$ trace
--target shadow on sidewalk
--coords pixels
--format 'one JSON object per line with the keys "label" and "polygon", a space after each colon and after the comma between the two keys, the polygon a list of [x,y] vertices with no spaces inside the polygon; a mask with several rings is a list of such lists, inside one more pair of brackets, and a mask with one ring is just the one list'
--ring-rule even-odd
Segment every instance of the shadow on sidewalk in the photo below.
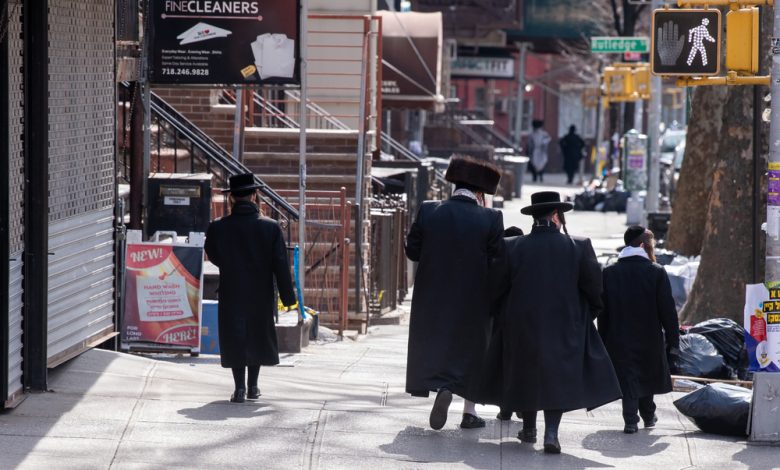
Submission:
{"label": "shadow on sidewalk", "polygon": [[381,445],[380,449],[386,453],[401,456],[403,460],[420,463],[457,463],[479,469],[495,469],[500,467],[513,468],[557,468],[574,469],[597,468],[611,466],[595,461],[566,454],[566,448],[561,455],[545,455],[540,445],[533,446],[521,443],[514,439],[506,442],[486,441],[481,439],[495,438],[495,436],[487,436],[485,430],[463,430],[450,429],[442,431],[435,431],[414,426],[408,426],[397,434],[392,443]]}
{"label": "shadow on sidewalk", "polygon": [[630,458],[636,456],[650,456],[665,451],[671,444],[667,442],[656,442],[664,435],[652,434],[641,428],[638,433],[631,435],[623,433],[622,430],[600,430],[586,436],[582,443],[583,448],[596,451],[607,457],[614,458]]}
{"label": "shadow on sidewalk", "polygon": [[242,404],[231,403],[227,400],[221,400],[204,404],[200,407],[188,408],[177,410],[178,414],[182,415],[190,419],[201,421],[224,421],[235,418],[254,418],[260,416],[272,414],[274,410],[270,408],[268,404],[264,403],[248,401]]}

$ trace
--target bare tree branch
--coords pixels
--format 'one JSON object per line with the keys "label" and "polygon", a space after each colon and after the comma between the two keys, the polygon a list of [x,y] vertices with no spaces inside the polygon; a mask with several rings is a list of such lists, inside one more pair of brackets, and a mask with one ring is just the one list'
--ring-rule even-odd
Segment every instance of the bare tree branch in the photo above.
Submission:
{"label": "bare tree branch", "polygon": [[616,0],[610,0],[610,2],[612,9],[614,25],[616,31],[619,37],[623,35],[623,29],[621,23],[621,19],[619,14],[617,5]]}

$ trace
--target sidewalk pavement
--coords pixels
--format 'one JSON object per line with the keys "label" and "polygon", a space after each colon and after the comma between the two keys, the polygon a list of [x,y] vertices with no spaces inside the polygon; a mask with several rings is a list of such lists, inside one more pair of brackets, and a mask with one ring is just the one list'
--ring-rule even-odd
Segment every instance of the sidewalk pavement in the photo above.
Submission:
{"label": "sidewalk pavement", "polygon": [[[563,455],[544,455],[541,444],[522,444],[515,438],[522,423],[496,421],[497,408],[478,406],[478,413],[488,421],[484,430],[459,430],[462,401],[456,398],[451,407],[447,425],[439,432],[428,427],[428,415],[434,399],[413,398],[404,393],[408,325],[373,326],[360,340],[312,344],[300,354],[283,356],[280,366],[260,370],[261,399],[236,405],[227,402],[233,386],[230,371],[220,367],[218,356],[197,357],[164,355],[142,357],[94,349],[50,372],[50,392],[30,395],[18,408],[0,413],[0,469],[169,469],[173,468],[348,469],[458,469],[582,469],[586,468],[685,469],[780,468],[777,448],[747,446],[745,440],[701,433],[672,406],[679,393],[658,397],[658,427],[631,435],[623,434],[619,401],[590,412],[580,411],[565,413],[560,432]],[[610,250],[622,243],[612,235],[623,233],[623,214],[572,213],[569,222],[571,234],[588,234]],[[507,220],[528,223],[519,213],[533,189],[527,185],[523,200],[507,205]]]}

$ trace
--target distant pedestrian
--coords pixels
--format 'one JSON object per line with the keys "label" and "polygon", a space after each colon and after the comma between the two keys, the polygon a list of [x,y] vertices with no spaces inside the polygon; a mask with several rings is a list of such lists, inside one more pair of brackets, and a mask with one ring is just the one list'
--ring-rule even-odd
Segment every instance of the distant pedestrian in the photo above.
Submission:
{"label": "distant pedestrian", "polygon": [[258,378],[261,365],[271,366],[279,363],[277,340],[274,318],[275,297],[274,283],[278,289],[282,303],[288,307],[296,303],[283,233],[276,221],[260,215],[254,174],[248,173],[230,177],[228,191],[232,205],[231,214],[211,223],[207,231],[205,250],[210,261],[218,267],[220,273],[218,294],[219,298],[218,315],[219,341],[222,367],[232,369],[235,386],[230,402],[243,403],[245,398],[254,399],[259,398]]}
{"label": "distant pedestrian", "polygon": [[409,259],[418,262],[411,308],[406,384],[406,391],[414,396],[427,397],[432,390],[437,394],[430,416],[430,427],[439,430],[445,425],[453,393],[465,398],[461,428],[481,428],[486,422],[476,415],[473,393],[473,381],[482,366],[491,330],[490,299],[491,287],[488,279],[492,261],[499,256],[503,247],[503,219],[500,211],[485,207],[485,194],[495,194],[501,173],[491,164],[466,157],[453,156],[444,177],[457,187],[448,201],[426,201],[420,208],[408,234],[405,251]]}
{"label": "distant pedestrian", "polygon": [[583,157],[583,150],[586,144],[581,137],[576,134],[576,127],[572,124],[567,135],[560,139],[559,143],[564,161],[564,167],[567,177],[567,184],[573,184],[574,175],[577,173],[581,161]]}
{"label": "distant pedestrian", "polygon": [[532,204],[522,209],[522,213],[534,217],[531,234],[506,240],[506,273],[502,278],[507,294],[504,316],[503,348],[504,352],[502,412],[521,412],[523,419],[523,428],[517,436],[522,442],[535,443],[537,438],[536,412],[543,409],[545,418],[544,449],[546,453],[561,453],[557,430],[564,412],[582,408],[592,409],[620,398],[620,389],[613,367],[593,322],[602,307],[601,293],[602,285],[601,271],[589,238],[570,237],[566,231],[564,213],[572,208],[572,204],[561,201],[558,192],[538,192],[531,195]]}
{"label": "distant pedestrian", "polygon": [[639,413],[646,427],[653,427],[656,422],[654,395],[672,392],[672,384],[667,357],[668,352],[675,353],[679,345],[679,325],[669,278],[664,268],[655,263],[653,233],[640,226],[632,226],[625,232],[624,239],[626,246],[621,252],[617,263],[607,267],[603,273],[604,290],[603,297],[605,308],[598,320],[598,328],[616,370],[623,394],[624,433],[634,433],[638,431]]}
{"label": "distant pedestrian", "polygon": [[529,168],[532,174],[533,181],[543,182],[543,176],[548,160],[548,149],[551,138],[549,134],[543,129],[544,122],[541,120],[532,120],[532,126],[533,130],[528,140],[528,149],[530,156]]}

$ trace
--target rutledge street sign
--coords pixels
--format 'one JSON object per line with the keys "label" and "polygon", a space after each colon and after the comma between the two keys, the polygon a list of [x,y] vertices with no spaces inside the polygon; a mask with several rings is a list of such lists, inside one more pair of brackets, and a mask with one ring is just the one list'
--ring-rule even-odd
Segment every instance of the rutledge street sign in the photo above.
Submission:
{"label": "rutledge street sign", "polygon": [[591,37],[590,44],[592,53],[623,53],[627,52],[646,53],[650,51],[650,39],[647,37],[607,37]]}

